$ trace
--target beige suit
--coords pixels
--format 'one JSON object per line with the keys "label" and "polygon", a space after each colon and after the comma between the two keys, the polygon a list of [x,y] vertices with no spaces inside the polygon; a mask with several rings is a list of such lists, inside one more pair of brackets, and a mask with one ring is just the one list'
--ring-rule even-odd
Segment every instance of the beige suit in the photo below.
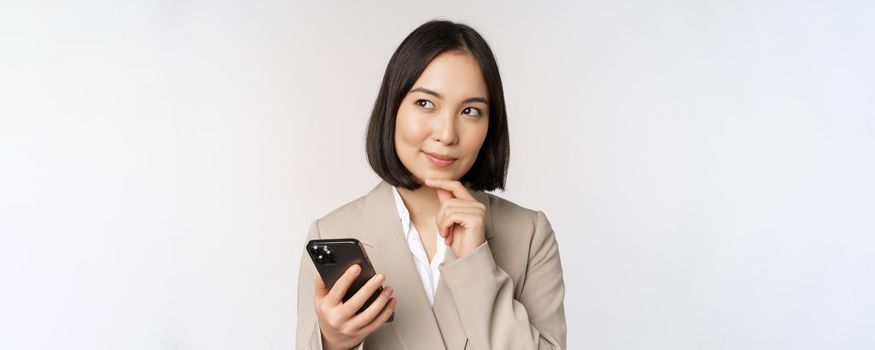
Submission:
{"label": "beige suit", "polygon": [[[486,206],[486,243],[459,260],[448,248],[445,260],[440,266],[441,276],[433,305],[429,304],[404,236],[393,198],[391,185],[382,181],[370,193],[343,206],[313,223],[307,239],[356,238],[362,242],[375,269],[386,276],[386,284],[393,287],[397,303],[394,319],[366,338],[364,342],[364,349],[424,349],[564,349],[566,338],[564,306],[564,284],[557,243],[552,228],[543,213],[523,208],[491,194],[476,191],[471,194]],[[297,349],[321,349],[321,338],[313,303],[315,267],[304,251],[299,275],[297,325]]]}

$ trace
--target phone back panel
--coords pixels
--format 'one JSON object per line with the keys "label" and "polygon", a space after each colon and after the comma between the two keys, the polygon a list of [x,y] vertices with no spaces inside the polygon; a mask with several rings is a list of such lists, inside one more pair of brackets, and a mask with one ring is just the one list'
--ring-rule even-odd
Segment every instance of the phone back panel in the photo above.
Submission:
{"label": "phone back panel", "polygon": [[[310,240],[306,249],[317,270],[328,288],[331,289],[339,278],[343,275],[348,268],[354,264],[358,264],[362,269],[360,274],[347,291],[343,299],[345,301],[354,295],[369,279],[375,275],[374,269],[367,257],[368,256],[358,240],[351,238],[342,239]],[[328,246],[333,253],[334,259],[332,262],[320,261],[310,248],[315,245],[322,246]],[[371,303],[383,289],[381,288],[366,302],[365,307]]]}

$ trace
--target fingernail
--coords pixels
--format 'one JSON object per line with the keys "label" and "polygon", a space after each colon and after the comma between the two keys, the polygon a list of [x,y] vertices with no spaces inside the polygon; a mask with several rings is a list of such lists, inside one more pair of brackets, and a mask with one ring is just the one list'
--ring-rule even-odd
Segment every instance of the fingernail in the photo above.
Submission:
{"label": "fingernail", "polygon": [[388,296],[391,296],[393,292],[393,291],[391,287],[388,287],[384,288],[384,294]]}
{"label": "fingernail", "polygon": [[382,282],[384,279],[385,278],[384,275],[380,274],[377,274],[375,277],[377,282]]}
{"label": "fingernail", "polygon": [[360,266],[358,265],[353,265],[351,268],[352,272],[354,273],[358,273],[360,270]]}

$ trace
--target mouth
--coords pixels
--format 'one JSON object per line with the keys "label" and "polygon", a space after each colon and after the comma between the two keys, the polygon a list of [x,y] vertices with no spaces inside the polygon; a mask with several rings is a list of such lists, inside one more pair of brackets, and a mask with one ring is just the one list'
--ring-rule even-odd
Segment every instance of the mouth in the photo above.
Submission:
{"label": "mouth", "polygon": [[447,167],[453,164],[457,159],[457,158],[445,155],[435,153],[423,152],[427,159],[434,165],[438,167]]}

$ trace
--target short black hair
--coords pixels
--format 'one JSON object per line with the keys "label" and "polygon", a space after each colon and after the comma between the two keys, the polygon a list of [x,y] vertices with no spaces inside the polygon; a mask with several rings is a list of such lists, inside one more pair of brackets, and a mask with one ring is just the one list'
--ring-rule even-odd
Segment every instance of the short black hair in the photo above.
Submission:
{"label": "short black hair", "polygon": [[489,124],[487,134],[476,159],[470,170],[459,180],[470,189],[477,191],[491,191],[497,189],[504,189],[510,155],[506,110],[501,79],[496,61],[490,47],[480,34],[467,25],[441,20],[434,20],[421,25],[407,36],[393,54],[388,64],[369,120],[366,137],[366,148],[368,160],[374,171],[384,180],[394,186],[413,190],[420,187],[408,169],[404,167],[396,152],[394,137],[396,118],[401,102],[432,59],[444,52],[458,50],[471,53],[479,65],[488,90],[489,114]]}

